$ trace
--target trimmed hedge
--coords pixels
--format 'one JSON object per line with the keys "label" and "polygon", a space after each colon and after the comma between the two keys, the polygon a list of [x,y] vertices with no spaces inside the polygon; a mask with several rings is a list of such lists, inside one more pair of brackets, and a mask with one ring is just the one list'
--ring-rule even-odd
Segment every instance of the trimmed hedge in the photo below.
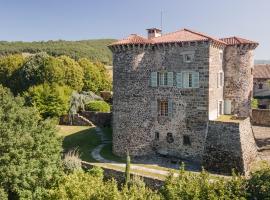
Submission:
{"label": "trimmed hedge", "polygon": [[92,101],[88,103],[85,107],[86,110],[89,111],[104,112],[110,112],[110,105],[104,101]]}

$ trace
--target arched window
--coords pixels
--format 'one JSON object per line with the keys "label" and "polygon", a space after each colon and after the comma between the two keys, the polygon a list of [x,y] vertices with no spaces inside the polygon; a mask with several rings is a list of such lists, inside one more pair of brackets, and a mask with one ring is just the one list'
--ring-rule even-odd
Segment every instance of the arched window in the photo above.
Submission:
{"label": "arched window", "polygon": [[167,135],[166,139],[168,143],[173,143],[174,141],[174,139],[172,133],[167,133]]}

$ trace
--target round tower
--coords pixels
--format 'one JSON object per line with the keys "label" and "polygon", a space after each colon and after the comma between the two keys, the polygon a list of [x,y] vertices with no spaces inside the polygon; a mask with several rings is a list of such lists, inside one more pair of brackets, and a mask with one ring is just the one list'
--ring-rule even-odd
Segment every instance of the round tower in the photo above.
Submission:
{"label": "round tower", "polygon": [[258,45],[258,43],[247,40],[240,38],[234,37],[232,38],[227,38],[223,39],[228,45],[225,50],[224,61],[224,91],[225,111],[229,106],[231,108],[228,114],[232,114],[236,115],[240,117],[247,117],[250,115],[251,103],[253,84],[253,79],[254,57],[254,50]]}

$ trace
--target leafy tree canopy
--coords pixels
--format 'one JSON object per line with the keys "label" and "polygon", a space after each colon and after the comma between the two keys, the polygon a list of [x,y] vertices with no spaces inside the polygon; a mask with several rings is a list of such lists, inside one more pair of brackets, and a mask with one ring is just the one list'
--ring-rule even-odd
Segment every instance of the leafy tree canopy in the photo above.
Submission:
{"label": "leafy tree canopy", "polygon": [[61,160],[60,156],[61,148],[61,142],[55,135],[55,124],[48,120],[42,121],[38,113],[35,108],[25,107],[23,99],[19,97],[14,98],[10,92],[10,91],[0,86],[0,136],[1,140],[0,145],[0,184],[10,199],[42,199],[41,197],[47,193],[47,190],[55,185],[62,172],[61,167]]}

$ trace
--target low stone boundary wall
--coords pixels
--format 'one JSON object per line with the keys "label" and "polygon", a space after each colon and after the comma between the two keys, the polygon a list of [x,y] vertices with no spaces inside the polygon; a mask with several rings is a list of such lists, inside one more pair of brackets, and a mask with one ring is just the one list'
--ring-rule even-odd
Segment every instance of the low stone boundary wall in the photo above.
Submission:
{"label": "low stone boundary wall", "polygon": [[95,125],[100,127],[104,127],[109,126],[111,125],[112,117],[112,113],[95,112],[89,111],[82,111],[84,112],[80,112],[79,114],[84,117],[90,121]]}
{"label": "low stone boundary wall", "polygon": [[266,126],[270,126],[270,109],[252,109],[252,121],[253,125]]}
{"label": "low stone boundary wall", "polygon": [[70,122],[69,115],[65,115],[61,116],[59,121],[59,125],[65,125],[82,126],[91,126],[93,125],[92,122],[83,117],[78,114],[75,114],[71,116],[72,120],[72,125]]}
{"label": "low stone boundary wall", "polygon": [[[125,179],[125,172],[116,170],[103,167],[101,167],[104,171],[104,179],[107,180],[114,178],[119,184],[120,184],[124,183]],[[157,179],[143,176],[140,175],[139,177],[141,177],[144,181],[146,185],[150,188],[154,190],[160,189],[164,184],[164,181],[162,180]],[[83,168],[88,169],[90,169],[96,165],[86,162],[82,161],[82,164]],[[135,175],[131,173],[131,177]]]}

